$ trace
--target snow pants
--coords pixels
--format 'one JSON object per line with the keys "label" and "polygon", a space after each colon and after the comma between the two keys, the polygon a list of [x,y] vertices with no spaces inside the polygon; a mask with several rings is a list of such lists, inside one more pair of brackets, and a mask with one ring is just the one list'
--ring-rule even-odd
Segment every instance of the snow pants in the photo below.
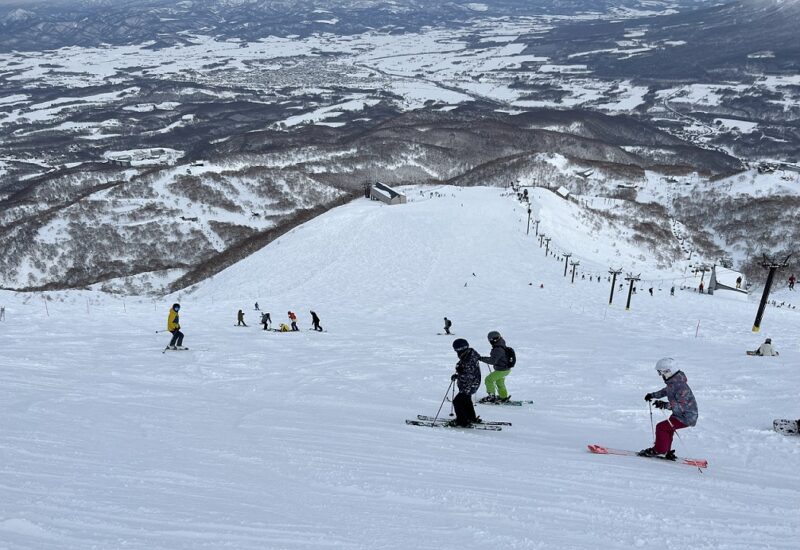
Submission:
{"label": "snow pants", "polygon": [[487,393],[491,395],[499,394],[499,397],[504,398],[508,397],[508,393],[505,384],[505,378],[510,372],[510,370],[495,370],[485,378],[485,384]]}
{"label": "snow pants", "polygon": [[679,429],[686,428],[687,426],[673,416],[668,419],[660,422],[656,425],[656,437],[654,447],[655,453],[664,454],[670,451],[673,439],[673,434]]}
{"label": "snow pants", "polygon": [[314,321],[313,324],[313,329],[316,331],[323,331],[323,329],[320,324],[319,321]]}
{"label": "snow pants", "polygon": [[175,346],[182,346],[184,335],[179,329],[175,329],[177,330],[172,331],[172,338],[169,344],[170,347]]}
{"label": "snow pants", "polygon": [[291,324],[291,330],[293,331],[297,331],[299,330],[297,326],[296,321],[292,321]]}
{"label": "snow pants", "polygon": [[456,423],[460,426],[467,426],[477,420],[471,395],[466,393],[459,392],[453,400],[453,406],[456,417]]}

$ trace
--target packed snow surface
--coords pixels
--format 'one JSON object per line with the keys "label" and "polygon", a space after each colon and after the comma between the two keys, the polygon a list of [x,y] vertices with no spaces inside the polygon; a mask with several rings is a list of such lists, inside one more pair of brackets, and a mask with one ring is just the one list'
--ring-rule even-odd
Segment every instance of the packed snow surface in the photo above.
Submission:
{"label": "packed snow surface", "polygon": [[[626,549],[640,547],[708,549],[796,548],[800,527],[800,440],[772,432],[773,418],[800,418],[797,310],[769,307],[759,335],[750,332],[756,305],[684,291],[670,297],[668,285],[634,295],[629,312],[619,291],[609,307],[609,282],[563,277],[563,263],[545,256],[532,229],[526,236],[527,208],[497,189],[437,189],[439,196],[411,188],[408,205],[388,206],[361,199],[318,217],[190,291],[156,300],[111,297],[87,291],[48,295],[0,295],[5,311],[0,359],[0,548],[7,549],[388,549]],[[449,336],[439,336],[445,315],[453,321],[453,331],[486,355],[486,332],[499,329],[519,359],[507,383],[514,398],[535,400],[529,407],[476,407],[482,418],[514,422],[500,432],[411,427],[403,421],[418,414],[436,415],[456,359]],[[643,395],[663,386],[653,367],[663,355],[678,359],[699,403],[700,421],[674,442],[679,455],[709,459],[707,471],[650,459],[589,454],[589,442],[636,451],[652,443],[650,416]],[[190,351],[160,353],[170,336],[162,331],[172,302],[181,301],[181,322]],[[290,309],[299,313],[301,332],[263,332],[258,326],[255,301],[281,323]],[[582,250],[572,227],[560,237],[557,214],[540,225],[561,249]],[[782,355],[772,358],[746,357],[768,335]],[[309,332],[311,309],[319,313],[325,333]],[[237,309],[244,309],[249,327],[234,327]],[[538,214],[554,206],[535,204]]]}

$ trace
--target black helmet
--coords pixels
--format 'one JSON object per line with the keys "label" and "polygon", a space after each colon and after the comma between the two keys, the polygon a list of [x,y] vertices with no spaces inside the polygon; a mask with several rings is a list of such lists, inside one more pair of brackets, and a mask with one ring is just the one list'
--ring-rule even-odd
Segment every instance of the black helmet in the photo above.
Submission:
{"label": "black helmet", "polygon": [[771,338],[767,338],[765,341],[765,343],[771,343]]}
{"label": "black helmet", "polygon": [[176,310],[180,309],[180,304],[176,303],[174,305],[173,303],[172,309],[178,311]]}
{"label": "black helmet", "polygon": [[497,331],[491,331],[487,334],[487,338],[490,343],[494,343],[495,342],[501,338],[501,334]]}
{"label": "black helmet", "polygon": [[468,341],[462,338],[459,338],[454,341],[452,345],[453,349],[457,352],[460,352],[465,350],[469,348],[469,344]]}

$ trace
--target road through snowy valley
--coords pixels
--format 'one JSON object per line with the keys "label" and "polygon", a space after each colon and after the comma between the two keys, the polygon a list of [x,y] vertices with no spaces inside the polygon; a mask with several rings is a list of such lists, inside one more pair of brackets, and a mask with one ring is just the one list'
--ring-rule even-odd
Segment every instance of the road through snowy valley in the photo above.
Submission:
{"label": "road through snowy valley", "polygon": [[[798,310],[768,308],[760,335],[750,333],[757,303],[681,291],[669,296],[670,278],[651,296],[640,289],[626,313],[622,293],[608,306],[609,282],[564,279],[563,264],[546,257],[533,233],[526,235],[526,208],[498,189],[439,189],[440,197],[411,190],[409,205],[388,207],[361,199],[318,217],[190,291],[158,300],[114,297],[88,291],[52,294],[46,310],[42,295],[0,294],[7,318],[0,325],[0,548],[5,549],[417,549],[618,549],[637,548],[712,549],[797,548],[800,531],[800,440],[772,432],[773,418],[799,418]],[[403,420],[437,413],[455,363],[451,337],[439,335],[445,315],[453,320],[453,331],[486,356],[486,332],[498,329],[517,353],[518,363],[507,382],[513,398],[535,400],[529,407],[476,406],[482,418],[514,422],[500,432],[410,427]],[[699,403],[700,421],[675,443],[679,455],[709,459],[707,471],[660,461],[588,453],[589,442],[636,451],[653,443],[645,393],[662,388],[653,364],[668,354],[679,360]],[[543,221],[540,228],[587,265],[603,266],[603,249]],[[168,307],[181,301],[181,322],[189,351],[163,353]],[[256,301],[280,323],[290,309],[299,313],[300,333],[263,332],[257,324]],[[768,335],[782,354],[775,358],[746,357]],[[311,309],[317,312],[327,333],[309,332]],[[249,327],[235,327],[237,309],[244,309]],[[543,220],[559,219],[558,213],[537,211]]]}

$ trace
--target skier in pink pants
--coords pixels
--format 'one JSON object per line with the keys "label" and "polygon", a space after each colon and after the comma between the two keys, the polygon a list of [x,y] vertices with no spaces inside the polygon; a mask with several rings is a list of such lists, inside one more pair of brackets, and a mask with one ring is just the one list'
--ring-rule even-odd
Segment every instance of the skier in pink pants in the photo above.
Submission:
{"label": "skier in pink pants", "polygon": [[[698,410],[696,401],[687,381],[685,374],[677,368],[676,361],[672,358],[663,358],[657,362],[656,369],[667,385],[659,391],[645,395],[644,399],[649,402],[655,399],[654,406],[661,409],[668,409],[672,411],[671,417],[657,424],[654,446],[643,450],[638,453],[640,456],[665,458],[675,460],[675,452],[671,450],[673,435],[678,429],[695,426],[698,418]],[[657,401],[663,397],[667,397],[668,401]]]}

